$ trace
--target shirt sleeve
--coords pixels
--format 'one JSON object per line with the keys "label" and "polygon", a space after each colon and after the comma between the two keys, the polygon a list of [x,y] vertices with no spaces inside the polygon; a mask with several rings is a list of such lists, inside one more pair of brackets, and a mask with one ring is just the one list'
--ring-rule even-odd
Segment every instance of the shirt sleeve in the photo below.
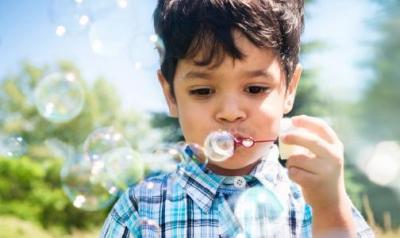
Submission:
{"label": "shirt sleeve", "polygon": [[102,238],[141,238],[140,229],[140,221],[139,216],[137,210],[137,203],[132,191],[128,190],[126,193],[121,196],[112,209],[106,219],[99,237]]}
{"label": "shirt sleeve", "polygon": [[352,214],[354,221],[356,225],[357,235],[358,238],[374,238],[375,236],[374,232],[373,231],[369,225],[367,223],[359,211],[353,206],[352,207]]}
{"label": "shirt sleeve", "polygon": [[[356,226],[356,230],[357,236],[359,238],[373,238],[376,236],[371,228],[367,223],[359,211],[352,204],[352,216]],[[312,221],[311,223],[312,216],[311,207],[308,205],[305,206],[305,211],[302,226],[302,233],[301,237],[312,237]]]}

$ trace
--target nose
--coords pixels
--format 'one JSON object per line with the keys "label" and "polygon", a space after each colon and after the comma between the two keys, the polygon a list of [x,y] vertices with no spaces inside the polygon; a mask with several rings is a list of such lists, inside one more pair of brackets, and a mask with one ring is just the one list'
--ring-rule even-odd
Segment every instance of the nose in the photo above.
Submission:
{"label": "nose", "polygon": [[238,98],[234,96],[227,95],[222,97],[221,98],[218,103],[217,108],[216,117],[217,121],[222,122],[237,122],[241,121],[245,119],[247,115],[244,107],[244,103]]}

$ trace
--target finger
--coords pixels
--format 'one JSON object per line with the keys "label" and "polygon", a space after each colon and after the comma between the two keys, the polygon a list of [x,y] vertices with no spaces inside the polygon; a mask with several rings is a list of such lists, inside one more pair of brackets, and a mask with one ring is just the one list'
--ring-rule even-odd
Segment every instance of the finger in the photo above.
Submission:
{"label": "finger", "polygon": [[311,173],[310,172],[298,167],[292,166],[288,168],[288,175],[291,180],[297,183],[302,187],[309,187],[316,183],[318,180],[318,175]]}
{"label": "finger", "polygon": [[311,155],[297,154],[298,155],[293,155],[288,158],[286,166],[289,168],[292,167],[296,167],[304,170],[310,173],[315,174],[321,174],[322,171],[321,171],[324,166],[323,163],[325,161],[323,161],[316,159],[315,155]]}
{"label": "finger", "polygon": [[328,143],[336,143],[340,140],[339,139],[337,135],[333,129],[323,120],[320,118],[312,117],[304,115],[300,115],[302,116],[298,116],[292,117],[292,122],[294,126],[308,129],[316,133],[324,139],[328,141]]}
{"label": "finger", "polygon": [[331,156],[336,157],[336,156],[333,151],[332,147],[333,146],[315,134],[308,132],[310,131],[302,130],[293,130],[295,131],[291,131],[286,134],[282,135],[281,139],[284,143],[297,145],[302,146],[308,149],[318,157],[324,158],[333,157]]}

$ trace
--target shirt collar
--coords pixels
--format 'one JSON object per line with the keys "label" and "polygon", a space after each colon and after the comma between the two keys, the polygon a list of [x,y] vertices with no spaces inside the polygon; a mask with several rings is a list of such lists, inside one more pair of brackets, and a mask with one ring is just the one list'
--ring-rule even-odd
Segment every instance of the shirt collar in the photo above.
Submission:
{"label": "shirt collar", "polygon": [[[177,181],[187,194],[200,208],[203,212],[208,213],[216,196],[218,189],[227,177],[215,174],[208,170],[202,168],[203,165],[198,163],[190,149],[186,149],[183,153],[185,160],[179,164],[177,172],[178,174]],[[249,176],[254,176],[262,185],[270,187],[279,181],[279,172],[282,168],[278,161],[279,155],[279,151],[276,145],[272,145],[267,155],[263,156],[255,168],[250,172]]]}

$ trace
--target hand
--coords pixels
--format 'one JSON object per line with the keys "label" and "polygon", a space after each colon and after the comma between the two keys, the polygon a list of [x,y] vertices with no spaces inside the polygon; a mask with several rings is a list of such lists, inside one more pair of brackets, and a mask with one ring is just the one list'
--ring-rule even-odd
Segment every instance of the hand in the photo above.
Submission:
{"label": "hand", "polygon": [[288,158],[287,165],[289,176],[293,181],[299,184],[302,188],[306,202],[312,206],[314,211],[316,209],[324,210],[337,208],[341,202],[347,199],[344,183],[344,152],[343,145],[331,127],[321,119],[307,116],[297,116],[292,118],[292,122],[295,127],[300,129],[290,131],[281,137],[283,143],[298,145],[306,148],[309,151],[293,155]]}
{"label": "hand", "polygon": [[322,120],[317,118],[305,116],[292,117],[292,124],[299,129],[290,131],[280,139],[285,143],[298,145],[306,148],[308,151],[304,153],[289,156],[287,163],[290,178],[301,186],[306,202],[312,206],[313,216],[313,237],[326,237],[336,231],[340,231],[343,237],[356,237],[356,233],[355,224],[352,218],[351,207],[351,203],[345,191],[344,178],[344,150],[343,145],[331,127]]}

